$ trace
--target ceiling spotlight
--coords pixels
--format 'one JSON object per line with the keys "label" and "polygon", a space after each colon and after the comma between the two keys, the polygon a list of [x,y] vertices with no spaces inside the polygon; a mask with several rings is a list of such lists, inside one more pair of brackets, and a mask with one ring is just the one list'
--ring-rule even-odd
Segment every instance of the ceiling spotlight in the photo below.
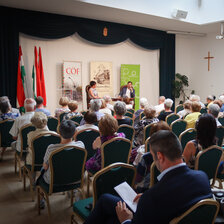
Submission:
{"label": "ceiling spotlight", "polygon": [[221,23],[221,26],[220,35],[218,35],[217,34],[216,39],[221,40],[219,39],[224,39],[224,31],[223,27],[224,23]]}

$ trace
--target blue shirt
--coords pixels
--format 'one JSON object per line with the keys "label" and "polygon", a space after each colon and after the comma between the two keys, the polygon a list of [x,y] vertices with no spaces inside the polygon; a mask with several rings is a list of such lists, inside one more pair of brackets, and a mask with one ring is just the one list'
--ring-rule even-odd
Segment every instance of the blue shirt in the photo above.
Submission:
{"label": "blue shirt", "polygon": [[44,108],[38,108],[34,111],[37,112],[43,112],[43,113],[47,115],[45,116],[50,116],[51,115],[49,111],[50,110],[48,110]]}

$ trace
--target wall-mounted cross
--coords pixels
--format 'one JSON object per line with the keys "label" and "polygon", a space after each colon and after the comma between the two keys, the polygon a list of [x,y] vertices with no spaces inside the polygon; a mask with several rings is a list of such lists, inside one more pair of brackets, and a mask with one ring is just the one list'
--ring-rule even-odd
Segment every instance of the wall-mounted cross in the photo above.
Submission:
{"label": "wall-mounted cross", "polygon": [[210,57],[210,52],[208,52],[208,57],[205,57],[203,58],[208,60],[208,71],[210,71],[210,59],[213,59],[215,57]]}

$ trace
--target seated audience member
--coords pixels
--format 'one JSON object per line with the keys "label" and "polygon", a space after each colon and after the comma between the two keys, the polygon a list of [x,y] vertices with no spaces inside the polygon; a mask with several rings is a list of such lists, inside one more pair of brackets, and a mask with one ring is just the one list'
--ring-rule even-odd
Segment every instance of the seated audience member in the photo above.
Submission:
{"label": "seated audience member", "polygon": [[32,151],[31,147],[32,140],[36,137],[41,134],[45,134],[54,133],[56,134],[56,132],[50,131],[49,130],[47,126],[47,123],[48,119],[46,115],[42,112],[35,112],[33,118],[32,116],[31,121],[32,125],[37,129],[34,131],[32,131],[28,133],[27,137],[28,149],[28,153],[26,159],[26,164],[31,165],[32,165]]}
{"label": "seated audience member", "polygon": [[[150,182],[150,171],[151,165],[153,162],[153,158],[151,153],[149,152],[145,152],[147,153],[142,153],[142,155],[138,154],[139,156],[139,158],[135,158],[139,161],[134,160],[137,165],[137,171],[136,178],[135,182],[137,190],[138,193],[143,192],[149,188]],[[166,122],[162,121],[157,122],[159,123],[154,123],[151,128],[150,131],[150,136],[156,132],[160,130],[170,130],[170,129],[169,125]]]}
{"label": "seated audience member", "polygon": [[125,137],[124,133],[117,133],[118,128],[118,124],[116,119],[112,116],[107,114],[103,117],[102,117],[99,123],[99,125],[100,137],[97,137],[95,141],[93,143],[93,149],[97,150],[93,157],[90,158],[86,163],[86,170],[88,171],[92,171],[96,172],[101,169],[101,152],[100,148],[103,143],[115,137]]}
{"label": "seated audience member", "polygon": [[145,119],[140,120],[138,124],[134,126],[135,131],[135,135],[134,140],[136,146],[139,146],[143,144],[144,129],[145,127],[146,126],[150,124],[159,122],[158,118],[155,117],[156,113],[156,112],[155,108],[151,106],[152,107],[147,107],[144,109]]}
{"label": "seated audience member", "polygon": [[126,109],[128,110],[129,109],[133,109],[133,106],[130,100],[130,97],[129,99],[126,95],[123,99],[123,101],[126,105]]}
{"label": "seated audience member", "polygon": [[222,105],[220,111],[220,112],[224,112],[224,95],[221,95],[219,98],[220,102],[221,100]]}
{"label": "seated audience member", "polygon": [[111,100],[111,97],[109,95],[105,95],[103,98],[105,101],[107,109],[108,108],[111,110],[113,110],[113,106],[114,105],[110,104]]}
{"label": "seated audience member", "polygon": [[148,101],[146,98],[140,98],[140,109],[137,110],[134,115],[135,115],[135,119],[138,119],[139,122],[139,117],[142,112],[143,112],[145,107],[148,106],[149,106]]}
{"label": "seated audience member", "polygon": [[[10,102],[9,98],[7,96],[3,96],[1,97],[0,98],[0,103],[3,101],[8,101],[11,106]],[[19,114],[20,117],[20,114],[19,109],[13,108],[11,107],[11,112],[14,113]],[[0,111],[0,116],[2,112],[1,113],[1,108]]]}
{"label": "seated audience member", "polygon": [[44,108],[43,102],[44,103],[43,97],[39,96],[36,98],[36,108],[35,112],[43,112],[43,113],[47,115],[45,116],[50,116],[51,115],[49,110],[45,109],[47,108]]}
{"label": "seated audience member", "polygon": [[0,110],[1,112],[0,117],[0,121],[8,119],[15,119],[20,116],[20,113],[18,112],[12,112],[12,108],[10,103],[9,100],[1,100],[0,103]]}
{"label": "seated audience member", "polygon": [[208,113],[212,115],[213,115],[214,119],[215,118],[217,126],[218,127],[222,126],[222,124],[218,121],[218,117],[220,110],[220,106],[219,108],[218,104],[213,103],[212,105],[211,103],[208,109]]}
{"label": "seated audience member", "polygon": [[198,117],[202,114],[200,113],[201,107],[201,106],[199,102],[193,101],[191,105],[191,113],[186,116],[184,120],[187,122],[187,126],[186,129],[193,128],[195,128],[195,124],[198,119]]}
{"label": "seated audience member", "polygon": [[174,112],[171,110],[171,108],[173,104],[173,100],[168,98],[167,98],[164,103],[164,105],[165,111],[161,113],[158,117],[159,120],[161,120],[165,121],[167,116],[172,113]]}
{"label": "seated audience member", "polygon": [[96,88],[96,82],[95,81],[91,81],[90,84],[90,88],[88,92],[89,98],[91,99],[95,99],[99,98],[98,95]]}
{"label": "seated audience member", "polygon": [[160,96],[159,99],[159,104],[155,106],[156,112],[156,116],[158,116],[159,115],[161,111],[165,110],[164,104],[165,100],[165,97],[164,96]]}
{"label": "seated audience member", "polygon": [[190,168],[194,168],[194,164],[196,156],[197,156],[198,152],[211,146],[216,144],[216,136],[215,138],[217,125],[216,124],[215,118],[210,114],[205,113],[200,116],[199,119],[196,124],[196,130],[197,132],[196,139],[188,142],[185,147],[183,154],[183,158],[186,163]]}
{"label": "seated audience member", "polygon": [[150,151],[157,167],[161,173],[157,178],[160,181],[157,183],[142,194],[137,195],[134,200],[137,204],[137,209],[135,213],[131,212],[124,201],[123,203],[119,197],[109,194],[105,194],[100,197],[90,215],[85,222],[85,224],[106,223],[137,223],[141,224],[148,223],[168,223],[175,217],[179,216],[196,203],[201,200],[207,198],[212,198],[212,194],[209,181],[207,175],[202,171],[190,170],[182,160],[182,147],[176,135],[170,131],[164,130],[160,130],[152,135],[150,142]]}
{"label": "seated audience member", "polygon": [[59,105],[61,105],[61,108],[57,108],[55,111],[55,117],[58,118],[59,118],[59,115],[64,112],[68,112],[70,111],[68,107],[69,101],[68,97],[61,97],[59,101]]}
{"label": "seated audience member", "polygon": [[73,100],[72,100],[68,103],[68,107],[70,111],[69,113],[65,115],[63,119],[69,119],[74,116],[78,116],[82,115],[78,112],[77,113],[78,106],[78,102]]}
{"label": "seated audience member", "polygon": [[112,115],[112,114],[111,110],[107,107],[104,99],[101,99],[102,104],[100,110],[99,111],[100,113]]}
{"label": "seated audience member", "polygon": [[24,102],[25,114],[19,117],[17,117],[9,133],[10,133],[15,141],[11,144],[12,149],[17,150],[19,153],[21,150],[21,141],[19,133],[20,128],[25,125],[30,123],[31,118],[33,117],[36,104],[35,100],[31,98],[26,98]]}
{"label": "seated audience member", "polygon": [[116,116],[117,122],[118,120],[118,125],[126,124],[128,125],[132,125],[131,120],[130,118],[125,118],[124,115],[126,112],[127,111],[125,103],[120,101],[117,101],[114,105],[114,111]]}
{"label": "seated audience member", "polygon": [[214,96],[210,95],[209,96],[208,95],[206,99],[207,103],[207,108],[209,108],[209,106],[213,103],[214,99]]}
{"label": "seated audience member", "polygon": [[218,118],[221,117],[223,117],[223,112],[221,112],[222,102],[220,99],[216,99],[218,100],[214,100],[213,103],[214,104],[218,105],[220,109],[218,114]]}
{"label": "seated audience member", "polygon": [[190,94],[190,99],[188,99],[192,102],[196,102],[195,101],[200,103],[201,107],[201,108],[205,108],[205,105],[200,101],[200,97],[197,95],[192,94],[191,96]]}
{"label": "seated audience member", "polygon": [[183,105],[184,109],[178,112],[177,114],[180,115],[181,118],[183,118],[187,115],[191,113],[191,103],[193,103],[189,100],[185,101]]}
{"label": "seated audience member", "polygon": [[98,131],[99,130],[98,126],[94,125],[97,121],[97,117],[95,113],[96,112],[93,112],[87,111],[84,116],[84,118],[85,124],[77,127],[76,129],[76,133],[82,130],[91,129],[89,128],[94,129]]}
{"label": "seated audience member", "polygon": [[45,171],[44,176],[43,174],[44,181],[48,184],[50,184],[51,176],[50,170],[49,167],[49,158],[51,153],[56,150],[65,146],[75,146],[83,148],[85,148],[83,142],[79,141],[73,141],[73,137],[75,133],[76,127],[73,121],[69,120],[63,120],[60,125],[59,128],[59,133],[61,138],[61,142],[58,144],[53,144],[49,145],[46,151],[44,158],[43,167]]}

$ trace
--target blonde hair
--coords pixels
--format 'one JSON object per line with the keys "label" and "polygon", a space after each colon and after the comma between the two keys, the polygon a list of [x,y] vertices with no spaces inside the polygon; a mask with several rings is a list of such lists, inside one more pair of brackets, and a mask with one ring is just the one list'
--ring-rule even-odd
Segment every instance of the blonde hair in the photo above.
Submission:
{"label": "blonde hair", "polygon": [[75,111],[78,107],[78,102],[77,101],[71,100],[68,104],[68,109],[69,107],[70,111]]}
{"label": "blonde hair", "polygon": [[31,118],[31,122],[35,127],[40,129],[44,128],[47,124],[48,119],[46,115],[42,112],[35,112],[33,117]]}
{"label": "blonde hair", "polygon": [[116,133],[118,129],[118,124],[117,120],[112,116],[107,114],[101,118],[99,122],[99,128],[101,135],[105,136],[109,136],[114,135],[115,131]]}
{"label": "blonde hair", "polygon": [[67,106],[69,104],[69,100],[68,97],[61,97],[59,101],[59,105],[63,106]]}
{"label": "blonde hair", "polygon": [[200,112],[201,108],[201,106],[199,102],[195,101],[193,101],[191,105],[191,108],[192,112]]}
{"label": "blonde hair", "polygon": [[156,113],[156,111],[154,107],[146,107],[145,106],[144,113],[146,117],[146,118],[150,118],[150,119],[155,117]]}
{"label": "blonde hair", "polygon": [[102,105],[101,104],[101,109],[106,108],[106,103],[104,99],[101,99]]}

